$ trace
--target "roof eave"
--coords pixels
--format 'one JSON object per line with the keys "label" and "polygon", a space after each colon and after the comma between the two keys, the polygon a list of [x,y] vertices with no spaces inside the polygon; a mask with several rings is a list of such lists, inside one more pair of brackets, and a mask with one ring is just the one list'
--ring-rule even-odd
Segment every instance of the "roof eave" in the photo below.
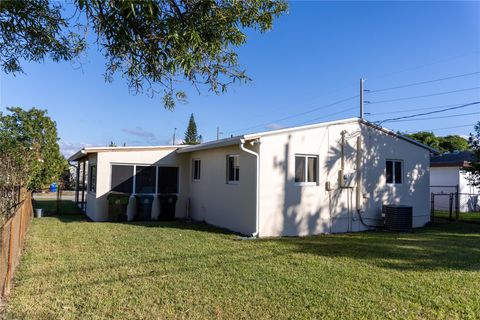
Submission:
{"label": "roof eave", "polygon": [[240,144],[244,138],[244,136],[235,136],[237,137],[228,138],[216,141],[199,144],[191,146],[189,146],[179,149],[175,151],[180,154],[183,153],[187,153],[191,152],[204,150],[218,148]]}
{"label": "roof eave", "polygon": [[391,130],[375,124],[364,119],[359,119],[359,121],[364,124],[371,127],[386,133],[397,137],[401,139],[416,145],[425,149],[426,149],[432,153],[437,154],[439,153],[439,151],[427,145],[421,143],[413,139],[407,137],[401,134],[395,132]]}
{"label": "roof eave", "polygon": [[87,151],[86,153],[85,148],[82,149],[78,151],[67,159],[69,161],[77,161],[81,159],[87,155]]}

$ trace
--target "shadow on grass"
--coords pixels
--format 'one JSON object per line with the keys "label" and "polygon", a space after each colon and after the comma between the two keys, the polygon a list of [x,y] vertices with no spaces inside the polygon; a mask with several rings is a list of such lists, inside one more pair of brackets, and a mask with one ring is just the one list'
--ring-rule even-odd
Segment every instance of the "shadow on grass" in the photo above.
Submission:
{"label": "shadow on grass", "polygon": [[80,208],[76,205],[74,201],[68,200],[60,200],[60,203],[57,207],[57,200],[53,199],[35,199],[33,202],[35,208],[41,208],[47,216],[57,215],[58,209],[60,215],[84,215]]}
{"label": "shadow on grass", "polygon": [[417,270],[455,269],[469,271],[480,271],[480,226],[459,222],[457,223],[431,226],[408,233],[373,232],[289,239],[283,239],[269,240],[289,247],[291,252],[311,254],[322,257],[333,258],[343,257],[358,260],[370,265],[402,271]]}
{"label": "shadow on grass", "polygon": [[[460,212],[458,216],[458,221],[469,223],[480,224],[480,212]],[[456,220],[456,215],[453,211],[452,215],[452,219],[450,219],[450,215],[448,211],[435,211],[434,216],[434,220],[437,221],[445,221],[450,222]]]}
{"label": "shadow on grass", "polygon": [[[269,259],[278,256],[286,256],[291,255],[293,259],[298,259],[298,253],[327,258],[345,258],[352,259],[374,266],[402,271],[417,270],[455,269],[469,271],[480,271],[480,225],[457,222],[443,224],[435,224],[409,233],[377,232],[373,231],[358,233],[326,235],[303,237],[289,237],[254,241],[240,242],[234,251],[213,251],[201,254],[180,252],[177,256],[168,259],[203,259],[220,255],[224,255],[227,260],[233,252],[242,251],[239,261],[248,260],[251,255],[259,256],[263,259]],[[112,222],[101,223],[146,228],[164,228],[196,231],[219,234],[232,235],[230,231],[214,227],[202,222],[189,222],[181,220],[176,221]],[[87,216],[71,213],[54,217],[65,223],[71,222],[88,221]],[[165,262],[165,256],[149,261],[142,261],[142,263],[160,263]],[[231,241],[231,239],[210,239],[207,241]]]}
{"label": "shadow on grass", "polygon": [[[230,248],[214,247],[208,250],[186,252],[182,251],[177,254],[162,255],[161,252],[154,258],[127,261],[108,264],[83,266],[74,270],[55,271],[56,276],[82,271],[89,272],[96,269],[103,271],[108,269],[113,271],[112,276],[105,279],[93,279],[86,281],[81,285],[103,285],[107,283],[124,282],[134,279],[168,277],[180,274],[188,275],[190,271],[198,269],[200,264],[205,269],[219,268],[219,263],[223,265],[248,265],[257,264],[258,269],[267,264],[289,263],[289,261],[322,258],[334,259],[340,268],[344,268],[352,263],[352,259],[367,266],[399,271],[421,271],[447,270],[480,271],[479,227],[458,223],[431,227],[409,233],[368,232],[352,234],[342,234],[294,238],[267,239],[256,241],[237,242]],[[196,230],[209,232],[213,227],[203,228],[207,225],[197,224],[186,225],[182,220],[166,224],[171,227],[180,228],[185,227]],[[124,270],[137,270],[136,266],[150,265],[147,270],[132,274],[125,274]],[[213,239],[207,241],[230,241],[226,239]],[[163,265],[157,273],[155,265]],[[184,264],[189,260],[193,260],[192,264]],[[45,276],[44,272],[35,276]],[[182,262],[177,265],[176,261]]]}
{"label": "shadow on grass", "polygon": [[241,234],[222,228],[213,226],[201,221],[197,221],[189,220],[178,219],[173,221],[144,221],[122,222],[115,222],[118,224],[122,224],[142,227],[153,228],[172,228],[181,230],[185,230],[200,231],[218,234],[231,235],[239,235]]}
{"label": "shadow on grass", "polygon": [[[170,228],[182,230],[204,231],[205,232],[220,234],[238,234],[231,231],[210,225],[204,222],[189,220],[176,220],[172,221],[143,221],[121,222],[97,222],[102,223],[116,225],[125,225],[150,228]],[[92,222],[92,220],[82,212],[74,202],[69,200],[62,200],[61,214],[56,214],[56,200],[38,200],[36,206],[38,208],[43,208],[47,216],[55,218],[63,222],[74,222],[87,221]]]}

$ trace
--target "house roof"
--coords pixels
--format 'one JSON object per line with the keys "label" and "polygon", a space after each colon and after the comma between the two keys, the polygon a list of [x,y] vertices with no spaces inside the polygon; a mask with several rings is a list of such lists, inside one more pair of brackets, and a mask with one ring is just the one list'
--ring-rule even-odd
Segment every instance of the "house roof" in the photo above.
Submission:
{"label": "house roof", "polygon": [[426,145],[390,130],[372,123],[366,120],[358,118],[350,118],[347,119],[325,122],[302,126],[293,127],[276,130],[262,132],[235,136],[230,138],[222,139],[191,146],[187,146],[181,149],[177,150],[177,153],[185,153],[234,145],[241,143],[243,141],[257,139],[266,136],[298,131],[313,129],[327,126],[344,124],[357,122],[368,126],[416,145],[420,147],[424,148],[433,153],[438,153],[436,150]]}
{"label": "house roof", "polygon": [[237,145],[244,141],[253,140],[258,139],[262,137],[292,132],[312,129],[329,126],[351,123],[360,123],[370,127],[418,146],[422,148],[426,149],[432,153],[438,153],[436,150],[415,140],[409,138],[388,129],[372,123],[366,120],[358,118],[348,118],[350,119],[345,119],[308,125],[287,128],[276,130],[262,132],[242,135],[232,137],[203,143],[195,145],[180,145],[158,146],[144,146],[122,147],[85,147],[70,157],[67,161],[77,161],[85,157],[89,154],[101,152],[137,151],[150,150],[158,150],[171,149],[176,150],[177,153],[184,153],[217,148],[228,146]]}
{"label": "house roof", "polygon": [[460,152],[455,152],[447,153],[440,155],[430,157],[430,167],[463,167],[468,166],[470,162],[474,161],[474,156],[473,152],[469,151],[464,151]]}
{"label": "house roof", "polygon": [[176,150],[176,149],[185,147],[186,146],[174,145],[169,145],[167,146],[139,146],[117,147],[85,147],[80,150],[68,158],[68,161],[76,161],[81,159],[85,157],[90,154],[95,154],[101,152],[111,152],[134,151],[149,151],[162,150],[171,149]]}

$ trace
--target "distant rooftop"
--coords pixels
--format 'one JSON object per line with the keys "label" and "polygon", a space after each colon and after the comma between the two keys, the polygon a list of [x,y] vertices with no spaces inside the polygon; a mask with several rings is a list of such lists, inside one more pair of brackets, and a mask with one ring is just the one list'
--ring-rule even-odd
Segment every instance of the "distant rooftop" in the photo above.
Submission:
{"label": "distant rooftop", "polygon": [[430,167],[455,167],[466,166],[474,160],[474,156],[473,152],[469,151],[464,151],[460,152],[453,152],[431,157],[430,160]]}

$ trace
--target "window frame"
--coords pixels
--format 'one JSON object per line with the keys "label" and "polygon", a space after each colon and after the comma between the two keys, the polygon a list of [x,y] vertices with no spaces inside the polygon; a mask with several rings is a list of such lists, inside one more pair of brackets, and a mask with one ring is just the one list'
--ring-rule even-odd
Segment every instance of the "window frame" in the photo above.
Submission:
{"label": "window frame", "polygon": [[[404,160],[400,159],[386,159],[385,162],[385,183],[388,185],[402,185],[404,180]],[[388,161],[392,162],[392,182],[387,182],[388,177],[387,172],[387,162],[390,162]],[[400,177],[401,181],[399,182],[396,181],[396,163],[400,163]]]}
{"label": "window frame", "polygon": [[[96,163],[88,166],[88,190],[89,193],[96,194],[97,178],[97,167]],[[92,173],[95,172],[95,174]],[[94,180],[93,178],[94,176]]]}
{"label": "window frame", "polygon": [[[294,154],[294,181],[295,185],[302,186],[318,186],[319,184],[320,177],[319,176],[319,155],[313,154],[309,154],[298,153]],[[297,157],[299,158],[303,158],[304,160],[304,165],[303,180],[305,181],[296,181],[296,161]],[[309,159],[313,159],[311,158],[315,159],[315,173],[314,175],[315,181],[308,181],[309,175]]]}
{"label": "window frame", "polygon": [[[178,197],[181,193],[181,183],[180,185],[181,177],[181,170],[180,166],[176,165],[160,164],[155,164],[129,163],[124,163],[110,162],[109,186],[110,184],[109,192],[112,192],[112,170],[113,166],[129,166],[133,167],[133,174],[132,179],[133,181],[132,186],[132,190],[131,195],[157,195],[159,190],[158,188],[159,168],[162,167],[173,167],[177,168],[177,193],[175,193]],[[137,181],[136,176],[137,166],[142,167],[155,167],[155,193],[136,193],[136,185]]]}
{"label": "window frame", "polygon": [[[201,159],[197,158],[193,158],[195,159],[192,159],[192,181],[195,182],[199,182],[201,179]],[[196,164],[198,161],[198,177],[196,174]]]}
{"label": "window frame", "polygon": [[[226,183],[229,184],[234,185],[239,184],[240,178],[239,180],[240,174],[240,155],[238,154],[230,154],[226,156]],[[234,180],[230,180],[230,158],[237,158],[237,163],[239,164],[235,167],[234,165],[234,172],[233,171],[234,176]],[[238,168],[238,174],[237,171],[235,169],[236,168]],[[236,177],[236,181],[235,179]]]}

